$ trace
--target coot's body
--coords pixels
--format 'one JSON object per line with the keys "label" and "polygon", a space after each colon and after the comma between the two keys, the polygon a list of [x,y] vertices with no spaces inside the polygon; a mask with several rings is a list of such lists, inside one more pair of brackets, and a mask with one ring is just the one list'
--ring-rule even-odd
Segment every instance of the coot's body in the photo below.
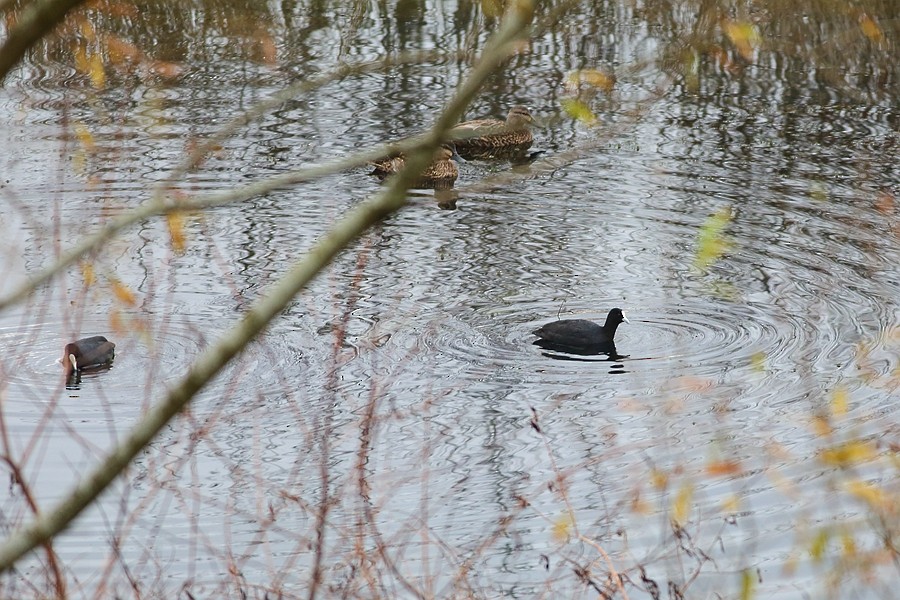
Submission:
{"label": "coot's body", "polygon": [[64,350],[63,363],[68,377],[85,371],[103,368],[108,366],[113,362],[115,355],[115,344],[102,336],[95,336],[75,341],[66,345]]}
{"label": "coot's body", "polygon": [[580,319],[561,320],[548,323],[533,332],[540,338],[533,343],[545,349],[551,349],[572,352],[580,354],[616,354],[614,337],[619,324],[628,321],[623,312],[617,308],[613,308],[609,313],[603,326],[588,320]]}

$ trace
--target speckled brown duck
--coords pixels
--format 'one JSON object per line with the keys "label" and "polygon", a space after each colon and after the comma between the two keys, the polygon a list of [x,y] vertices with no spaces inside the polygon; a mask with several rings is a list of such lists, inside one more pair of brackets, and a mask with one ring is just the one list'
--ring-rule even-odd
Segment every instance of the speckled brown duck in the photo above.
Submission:
{"label": "speckled brown duck", "polygon": [[[451,132],[458,153],[465,159],[501,157],[523,153],[533,144],[533,135],[529,127],[534,124],[534,119],[527,108],[522,105],[511,108],[505,121],[496,119],[480,119],[463,122],[454,127]],[[455,138],[462,135],[464,139]]]}
{"label": "speckled brown duck", "polygon": [[[435,189],[447,189],[452,188],[459,174],[458,167],[455,161],[459,156],[452,145],[444,144],[435,151],[433,162],[425,170],[413,186],[414,188]],[[382,180],[393,174],[397,173],[405,167],[406,157],[402,154],[370,162],[374,169],[370,174]]]}

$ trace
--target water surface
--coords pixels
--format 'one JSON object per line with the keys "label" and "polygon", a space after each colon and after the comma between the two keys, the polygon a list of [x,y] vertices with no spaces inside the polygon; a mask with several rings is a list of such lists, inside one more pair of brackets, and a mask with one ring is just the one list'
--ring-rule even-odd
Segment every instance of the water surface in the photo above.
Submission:
{"label": "water surface", "polygon": [[[137,460],[124,478],[55,542],[73,596],[156,595],[307,597],[320,538],[316,519],[326,505],[322,596],[390,597],[593,597],[610,586],[609,565],[626,577],[629,598],[653,597],[653,585],[698,597],[735,596],[746,572],[760,597],[886,597],[899,578],[878,550],[879,528],[855,481],[895,494],[900,307],[896,89],[895,27],[878,44],[859,33],[858,17],[814,14],[811,28],[779,14],[776,2],[752,21],[762,34],[750,57],[728,39],[725,19],[708,31],[692,2],[663,15],[625,3],[575,6],[485,87],[466,117],[503,116],[510,105],[526,104],[546,125],[535,132],[540,159],[528,165],[475,161],[464,164],[451,199],[415,191],[404,209],[373,228],[335,261]],[[145,201],[194,144],[291,82],[325,73],[339,61],[368,61],[402,50],[445,49],[447,58],[339,79],[287,102],[225,141],[203,165],[177,185],[184,195],[223,191],[426,128],[471,66],[448,53],[480,46],[496,23],[483,2],[260,6],[206,1],[175,11],[164,3],[147,8],[144,24],[103,11],[82,15],[102,34],[107,81],[101,88],[75,66],[65,36],[35,52],[0,92],[2,164],[2,242],[4,291],[46,267],[83,236]],[[345,211],[377,193],[379,184],[358,168],[185,218],[186,251],[175,252],[166,220],[143,221],[0,317],[4,452],[21,466],[31,492],[45,509],[58,501],[183,373],[199,352],[221,336]],[[558,317],[600,319],[616,305],[633,321],[618,328],[619,359],[558,360],[532,345],[532,329]],[[117,341],[116,363],[66,390],[58,361],[67,340],[97,333]],[[29,596],[50,586],[41,554],[4,579],[5,595]],[[825,450],[855,439],[874,454],[842,470],[822,459]],[[618,75],[612,91],[565,86],[572,69],[597,69]],[[15,485],[0,495],[6,532],[31,516]],[[129,40],[145,54],[135,67],[115,60],[110,36]],[[837,546],[851,538],[871,570],[849,567]],[[873,1],[866,10],[883,22],[898,18],[895,7]],[[593,125],[565,110],[576,97],[598,118]],[[815,541],[825,536],[830,551],[819,561],[808,558]],[[844,54],[833,52],[835,30],[848,38]],[[700,261],[718,222],[711,261]],[[784,47],[803,33],[808,46]],[[166,63],[184,71],[165,77]]]}

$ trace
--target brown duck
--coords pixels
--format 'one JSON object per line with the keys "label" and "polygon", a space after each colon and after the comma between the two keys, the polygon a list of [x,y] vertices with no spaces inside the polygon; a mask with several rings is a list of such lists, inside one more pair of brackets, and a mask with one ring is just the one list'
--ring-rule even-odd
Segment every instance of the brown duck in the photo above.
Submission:
{"label": "brown duck", "polygon": [[[453,146],[449,144],[444,144],[435,151],[432,163],[427,167],[413,186],[414,188],[437,189],[447,189],[452,188],[459,172],[455,161],[460,158]],[[405,166],[406,158],[402,153],[392,156],[379,159],[370,163],[375,169],[369,174],[375,176],[382,180],[402,170]]]}
{"label": "brown duck", "polygon": [[[527,108],[522,105],[511,108],[505,121],[494,119],[480,119],[463,122],[454,127],[451,131],[458,152],[464,159],[502,157],[523,153],[533,144],[533,135],[529,127],[535,123],[534,119]],[[455,137],[461,135],[461,140]]]}

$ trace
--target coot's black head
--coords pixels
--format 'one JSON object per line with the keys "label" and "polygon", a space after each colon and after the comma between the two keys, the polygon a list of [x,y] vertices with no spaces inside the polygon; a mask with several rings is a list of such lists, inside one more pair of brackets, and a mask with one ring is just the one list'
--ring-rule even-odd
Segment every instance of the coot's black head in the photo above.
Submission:
{"label": "coot's black head", "polygon": [[621,322],[629,323],[628,319],[620,308],[612,308],[608,314],[606,322],[606,327],[614,327],[618,326]]}

